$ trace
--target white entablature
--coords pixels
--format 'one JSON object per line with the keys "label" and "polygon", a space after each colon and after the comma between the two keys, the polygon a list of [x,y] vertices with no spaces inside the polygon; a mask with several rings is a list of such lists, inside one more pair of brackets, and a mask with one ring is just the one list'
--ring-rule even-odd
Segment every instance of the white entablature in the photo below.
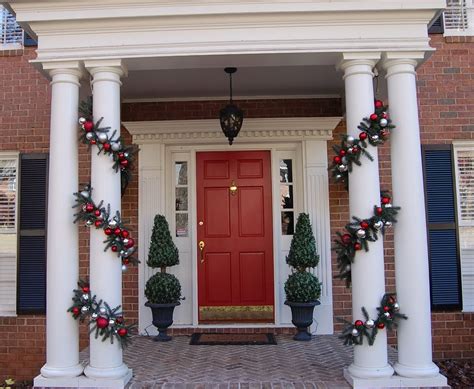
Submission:
{"label": "white entablature", "polygon": [[[18,0],[9,2],[21,25],[38,37],[39,41],[37,62],[113,58],[173,57],[299,53],[338,53],[346,51],[431,51],[426,26],[446,3],[442,0],[320,1],[173,1],[147,0],[135,1],[115,0],[51,1],[28,1]],[[309,59],[315,64],[324,60],[317,57]],[[133,61],[125,64],[133,71]],[[179,60],[169,65],[175,67]]]}

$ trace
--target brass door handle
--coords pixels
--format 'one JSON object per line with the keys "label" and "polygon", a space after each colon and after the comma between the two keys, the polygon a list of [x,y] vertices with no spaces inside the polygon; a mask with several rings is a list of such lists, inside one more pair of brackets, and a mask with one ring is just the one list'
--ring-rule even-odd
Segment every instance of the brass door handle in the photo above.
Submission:
{"label": "brass door handle", "polygon": [[201,264],[204,263],[204,253],[205,243],[204,241],[200,241],[199,244],[200,254],[200,258]]}

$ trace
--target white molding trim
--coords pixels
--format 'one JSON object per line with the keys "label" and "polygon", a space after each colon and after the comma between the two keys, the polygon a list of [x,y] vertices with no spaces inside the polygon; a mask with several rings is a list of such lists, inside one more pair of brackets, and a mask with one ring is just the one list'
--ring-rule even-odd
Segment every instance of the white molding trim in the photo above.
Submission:
{"label": "white molding trim", "polygon": [[[308,99],[340,99],[344,96],[340,94],[310,94],[306,95],[265,95],[245,96],[233,95],[233,101],[246,100],[280,100],[287,99],[291,100]],[[122,100],[123,103],[144,103],[177,102],[200,101],[227,101],[230,97],[227,95],[223,96],[210,96],[204,97],[200,96],[192,97],[180,97],[146,98],[131,98]]]}
{"label": "white molding trim", "polygon": [[[297,118],[255,118],[245,119],[242,129],[236,141],[248,143],[275,141],[284,141],[310,139],[328,140],[332,139],[332,133],[343,117],[299,117]],[[218,119],[208,119],[206,120],[147,121],[137,122],[123,122],[123,124],[133,137],[133,142],[137,144],[156,143],[194,143],[198,142],[215,143],[227,143],[222,133]]]}

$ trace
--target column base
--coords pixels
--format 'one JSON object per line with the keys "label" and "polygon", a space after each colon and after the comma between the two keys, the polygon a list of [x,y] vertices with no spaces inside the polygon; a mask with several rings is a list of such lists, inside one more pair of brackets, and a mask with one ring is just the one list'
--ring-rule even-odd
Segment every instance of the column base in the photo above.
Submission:
{"label": "column base", "polygon": [[121,366],[110,368],[97,368],[89,365],[85,367],[84,371],[85,376],[91,379],[121,379],[128,374],[131,370],[124,364],[120,365]]}
{"label": "column base", "polygon": [[47,378],[67,378],[78,377],[83,373],[84,367],[81,363],[73,366],[67,367],[52,367],[45,364],[41,369],[41,376]]}
{"label": "column base", "polygon": [[132,370],[128,368],[127,374],[120,378],[108,378],[96,379],[87,377],[83,375],[72,378],[46,378],[40,375],[34,379],[34,388],[42,389],[51,388],[102,388],[125,389],[125,388],[132,377]]}
{"label": "column base", "polygon": [[387,364],[386,366],[379,368],[370,368],[362,367],[358,366],[353,363],[346,369],[351,376],[364,379],[385,378],[389,378],[394,374],[394,370],[391,365]]}
{"label": "column base", "polygon": [[347,369],[344,369],[344,376],[346,380],[354,389],[385,388],[424,388],[428,387],[431,389],[450,389],[450,387],[447,383],[446,377],[440,374],[434,377],[424,378],[411,378],[401,377],[397,375],[393,375],[392,377],[380,378],[360,378],[352,376]]}
{"label": "column base", "polygon": [[400,364],[398,361],[394,366],[396,373],[400,376],[410,378],[425,378],[434,377],[439,375],[439,369],[432,361],[429,365],[421,367],[417,367]]}

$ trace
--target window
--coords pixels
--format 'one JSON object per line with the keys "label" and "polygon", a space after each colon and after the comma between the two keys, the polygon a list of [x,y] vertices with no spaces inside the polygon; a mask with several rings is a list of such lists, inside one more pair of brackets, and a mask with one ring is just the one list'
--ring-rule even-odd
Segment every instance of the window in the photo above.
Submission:
{"label": "window", "polygon": [[452,151],[449,145],[423,146],[423,154],[427,223],[430,275],[431,301],[433,309],[461,309],[461,288],[458,237],[456,222],[456,206],[454,186]]}
{"label": "window", "polygon": [[0,5],[0,49],[7,50],[14,49],[22,47],[24,38],[22,29],[16,22],[15,16],[9,13],[7,9]]}
{"label": "window", "polygon": [[459,36],[474,35],[474,0],[447,0],[447,7],[444,13],[444,32],[445,36]]}
{"label": "window", "polygon": [[462,143],[454,145],[454,152],[456,179],[457,207],[458,215],[458,223],[461,265],[462,284],[463,306],[463,311],[468,312],[474,312],[474,144],[463,144]]}
{"label": "window", "polygon": [[188,182],[188,162],[184,161],[177,161],[175,164],[175,215],[176,237],[189,237],[189,215]]}
{"label": "window", "polygon": [[0,153],[0,238],[2,243],[0,246],[0,316],[16,315],[16,286],[17,264],[17,214],[18,192],[18,154]]}
{"label": "window", "polygon": [[293,235],[294,231],[294,216],[295,212],[294,199],[294,189],[293,166],[293,159],[280,159],[280,199],[281,217],[282,235]]}

